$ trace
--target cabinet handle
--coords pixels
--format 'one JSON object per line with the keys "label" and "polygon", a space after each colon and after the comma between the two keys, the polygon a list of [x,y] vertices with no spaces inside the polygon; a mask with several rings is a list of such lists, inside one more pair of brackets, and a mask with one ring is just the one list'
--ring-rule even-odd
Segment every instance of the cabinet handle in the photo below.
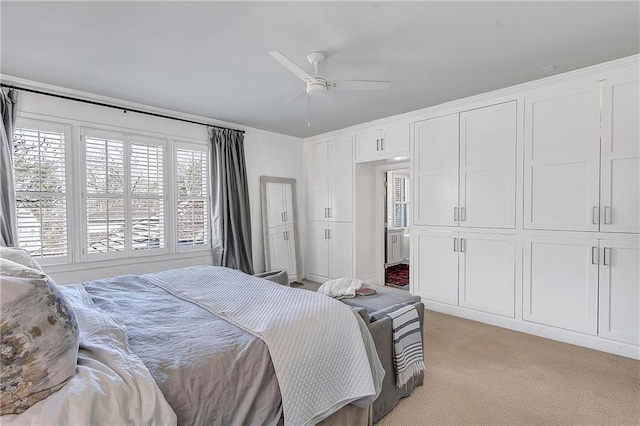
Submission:
{"label": "cabinet handle", "polygon": [[284,217],[284,213],[281,213],[281,221],[284,222],[285,221]]}
{"label": "cabinet handle", "polygon": [[458,222],[458,207],[454,207],[454,221]]}
{"label": "cabinet handle", "polygon": [[285,222],[288,221],[288,216],[287,212],[285,212],[283,213],[284,217],[284,220]]}
{"label": "cabinet handle", "polygon": [[327,229],[324,229],[324,239],[328,239],[327,234]]}
{"label": "cabinet handle", "polygon": [[453,247],[454,252],[458,252],[457,243],[457,238],[454,238],[454,242]]}
{"label": "cabinet handle", "polygon": [[328,239],[331,239],[332,238],[331,233],[331,229],[328,229]]}
{"label": "cabinet handle", "polygon": [[460,210],[460,220],[462,221],[466,221],[466,209],[465,207],[461,207]]}
{"label": "cabinet handle", "polygon": [[384,137],[380,139],[380,143],[381,149],[383,152],[385,148],[384,146]]}
{"label": "cabinet handle", "polygon": [[609,247],[605,247],[604,250],[603,261],[603,265],[607,266],[611,266],[611,248]]}
{"label": "cabinet handle", "polygon": [[592,215],[592,223],[595,224],[599,224],[599,208],[598,206],[594,206],[593,208]]}
{"label": "cabinet handle", "polygon": [[607,224],[611,224],[611,206],[605,206],[604,209],[604,223]]}
{"label": "cabinet handle", "polygon": [[325,208],[324,211],[324,217],[327,218],[328,216],[328,208]]}
{"label": "cabinet handle", "polygon": [[465,252],[466,238],[460,238],[460,253]]}
{"label": "cabinet handle", "polygon": [[328,208],[328,218],[331,218],[332,216],[332,208]]}
{"label": "cabinet handle", "polygon": [[376,139],[376,150],[379,151],[380,151],[380,140],[378,139]]}
{"label": "cabinet handle", "polygon": [[599,251],[598,247],[593,246],[592,249],[591,256],[591,260],[592,264],[597,265],[599,262]]}

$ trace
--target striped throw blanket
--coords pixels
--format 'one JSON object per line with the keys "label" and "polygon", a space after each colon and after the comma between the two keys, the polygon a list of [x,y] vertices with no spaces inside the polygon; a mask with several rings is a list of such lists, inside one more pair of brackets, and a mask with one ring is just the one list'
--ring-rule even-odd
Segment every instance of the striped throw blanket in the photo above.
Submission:
{"label": "striped throw blanket", "polygon": [[387,314],[392,320],[394,351],[393,358],[396,375],[396,383],[397,387],[401,387],[405,386],[411,377],[418,374],[425,369],[423,359],[422,336],[420,326],[418,313],[416,309],[413,305],[409,305]]}

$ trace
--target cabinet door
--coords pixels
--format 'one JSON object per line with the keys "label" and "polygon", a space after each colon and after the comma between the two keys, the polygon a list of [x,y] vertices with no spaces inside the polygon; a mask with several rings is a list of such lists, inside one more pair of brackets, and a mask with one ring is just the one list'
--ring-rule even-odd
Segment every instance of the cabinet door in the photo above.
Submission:
{"label": "cabinet door", "polygon": [[458,226],[458,164],[459,142],[459,114],[453,114],[416,123],[415,132],[416,133],[414,174],[415,182],[414,223],[420,225]]}
{"label": "cabinet door", "polygon": [[524,196],[525,208],[524,227],[530,229],[598,231],[599,181],[599,104],[600,96],[598,82],[585,82],[564,86],[560,89],[550,90],[525,98],[525,192]]}
{"label": "cabinet door", "polygon": [[515,311],[515,237],[511,235],[490,235],[467,233],[460,233],[459,273],[460,277],[460,306],[466,307],[513,318]]}
{"label": "cabinet door", "polygon": [[347,226],[341,226],[332,224],[329,229],[329,277],[333,278],[348,277],[353,277],[353,244],[351,227]]}
{"label": "cabinet door", "polygon": [[601,150],[601,231],[614,232],[640,232],[640,143],[639,120],[640,113],[639,102],[640,85],[638,80],[637,67],[631,72],[616,76],[603,82],[603,114]]}
{"label": "cabinet door", "polygon": [[285,219],[284,210],[285,202],[284,197],[283,184],[270,182],[267,182],[266,187],[268,226],[269,228],[285,224]]}
{"label": "cabinet door", "polygon": [[598,301],[598,239],[590,239],[525,236],[524,258],[523,320],[530,321],[595,335],[597,331]]}
{"label": "cabinet door", "polygon": [[636,345],[640,344],[640,244],[636,241],[601,240],[600,287],[600,302],[599,335],[603,337],[612,339]]}
{"label": "cabinet door", "polygon": [[318,143],[310,146],[308,151],[307,172],[307,219],[311,221],[320,221],[327,220],[328,196],[328,147],[327,143]]}
{"label": "cabinet door", "polygon": [[400,262],[403,260],[402,255],[402,235],[403,234],[399,233],[395,235],[395,237],[392,249],[393,257],[393,261],[396,262]]}
{"label": "cabinet door", "polygon": [[460,225],[475,227],[515,228],[516,162],[516,101],[496,105],[465,112],[460,114]]}
{"label": "cabinet door", "polygon": [[307,246],[308,247],[306,260],[307,266],[307,273],[326,277],[329,276],[329,259],[327,223],[311,223],[308,225]]}
{"label": "cabinet door", "polygon": [[458,305],[458,255],[459,243],[456,232],[442,232],[412,231],[412,244],[414,248],[411,267],[415,269],[414,275],[415,279],[414,287],[420,296],[427,299],[452,305]]}
{"label": "cabinet door", "polygon": [[356,135],[356,151],[355,156],[356,160],[374,159],[381,155],[380,146],[380,142],[381,134],[380,129],[372,129],[374,130],[364,131]]}
{"label": "cabinet door", "polygon": [[288,274],[290,279],[293,279],[297,278],[297,265],[295,235],[294,231],[293,226],[288,226],[285,235],[288,246],[289,259],[288,261],[289,265],[287,269]]}
{"label": "cabinet door", "polygon": [[[272,270],[286,270],[288,274],[292,273],[291,264],[291,258],[293,257],[291,251],[291,247],[287,238],[287,231],[282,228],[277,228],[279,229],[269,233],[270,263],[269,268]],[[295,274],[295,267],[293,271]]]}
{"label": "cabinet door", "polygon": [[285,215],[284,216],[285,221],[283,222],[287,225],[290,225],[294,223],[294,219],[293,192],[293,188],[291,184],[283,184],[284,202],[284,211]]}
{"label": "cabinet door", "polygon": [[410,148],[410,123],[405,123],[388,126],[383,130],[381,137],[382,137],[381,144],[382,151],[381,152],[382,156],[387,158],[403,154],[408,155]]}
{"label": "cabinet door", "polygon": [[350,222],[353,220],[353,144],[351,136],[329,142],[329,179],[330,185],[329,221]]}

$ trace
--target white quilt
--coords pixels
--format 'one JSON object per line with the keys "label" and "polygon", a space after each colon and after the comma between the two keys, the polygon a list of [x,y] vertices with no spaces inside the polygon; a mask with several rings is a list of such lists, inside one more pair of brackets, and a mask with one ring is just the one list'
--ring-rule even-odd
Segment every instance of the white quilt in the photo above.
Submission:
{"label": "white quilt", "polygon": [[267,344],[281,391],[285,425],[299,426],[316,424],[348,403],[364,406],[371,404],[377,396],[372,372],[356,317],[349,307],[340,302],[314,292],[281,286],[231,269],[207,266],[201,266],[146,275],[153,283],[179,298],[195,304],[261,339]]}
{"label": "white quilt", "polygon": [[61,390],[34,405],[20,415],[3,415],[0,422],[5,426],[14,425],[173,425],[177,423],[176,416],[143,363],[130,349],[128,345],[125,327],[106,314],[95,307],[81,285],[61,286],[64,294],[71,304],[79,323],[80,347],[76,373]]}

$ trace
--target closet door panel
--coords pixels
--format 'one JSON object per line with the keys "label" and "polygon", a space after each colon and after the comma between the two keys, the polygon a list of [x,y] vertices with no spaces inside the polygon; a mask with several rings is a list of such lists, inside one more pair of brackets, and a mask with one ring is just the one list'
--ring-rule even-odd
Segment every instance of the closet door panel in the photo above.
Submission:
{"label": "closet door panel", "polygon": [[460,118],[460,225],[472,227],[484,227],[515,228],[516,163],[516,102],[510,102],[461,113]]}
{"label": "closet door panel", "polygon": [[329,262],[329,249],[327,235],[328,223],[312,223],[308,225],[307,246],[307,273],[326,277],[329,276],[329,270],[328,266]]}
{"label": "closet door panel", "polygon": [[383,149],[382,154],[387,157],[391,157],[395,155],[404,154],[408,154],[410,150],[410,124],[407,123],[386,126],[383,132],[384,137],[382,144]]}
{"label": "closet door panel", "polygon": [[356,160],[363,160],[375,158],[381,155],[380,146],[380,142],[381,132],[379,128],[367,131],[356,134],[356,152],[355,154]]}
{"label": "closet door panel", "polygon": [[413,231],[414,259],[410,266],[415,269],[414,277],[416,277],[414,288],[420,296],[426,299],[453,305],[458,305],[458,253],[459,243],[456,232],[445,232]]}
{"label": "closet door panel", "polygon": [[330,186],[329,221],[348,222],[353,221],[353,142],[351,137],[348,137],[329,142],[329,178]]}
{"label": "closet door panel", "polygon": [[416,123],[416,136],[414,162],[415,194],[414,223],[420,225],[458,226],[458,188],[459,134],[459,114],[453,114]]}
{"label": "closet door panel", "polygon": [[329,277],[333,278],[348,277],[353,277],[353,236],[351,227],[347,226],[340,226],[332,225],[329,229]]}
{"label": "closet door panel", "polygon": [[466,307],[513,318],[515,311],[515,237],[510,235],[488,235],[468,233],[460,233],[461,242],[460,263],[460,306]]}
{"label": "closet door panel", "polygon": [[637,72],[614,77],[603,82],[603,113],[601,159],[602,164],[601,169],[602,178],[601,189],[601,231],[640,233],[640,112],[639,101],[640,87]]}
{"label": "closet door panel", "polygon": [[640,243],[636,241],[601,240],[601,246],[602,254],[600,270],[600,303],[599,332],[600,336],[636,345],[640,344]]}
{"label": "closet door panel", "polygon": [[597,239],[589,239],[531,236],[526,236],[524,251],[523,319],[526,320],[589,334],[597,335],[598,301],[598,258],[600,253]]}
{"label": "closet door panel", "polygon": [[308,150],[307,173],[307,219],[311,221],[322,221],[327,220],[326,211],[328,204],[328,176],[329,172],[328,163],[328,147],[327,143],[312,144]]}
{"label": "closet door panel", "polygon": [[290,245],[286,238],[286,234],[284,229],[269,233],[270,251],[271,262],[270,265],[270,270],[285,270],[289,273],[291,273],[291,252]]}
{"label": "closet door panel", "polygon": [[595,231],[599,229],[598,209],[599,203],[599,105],[599,84],[595,82],[565,84],[562,88],[540,92],[525,99],[525,219],[524,224],[526,229],[537,229]]}

